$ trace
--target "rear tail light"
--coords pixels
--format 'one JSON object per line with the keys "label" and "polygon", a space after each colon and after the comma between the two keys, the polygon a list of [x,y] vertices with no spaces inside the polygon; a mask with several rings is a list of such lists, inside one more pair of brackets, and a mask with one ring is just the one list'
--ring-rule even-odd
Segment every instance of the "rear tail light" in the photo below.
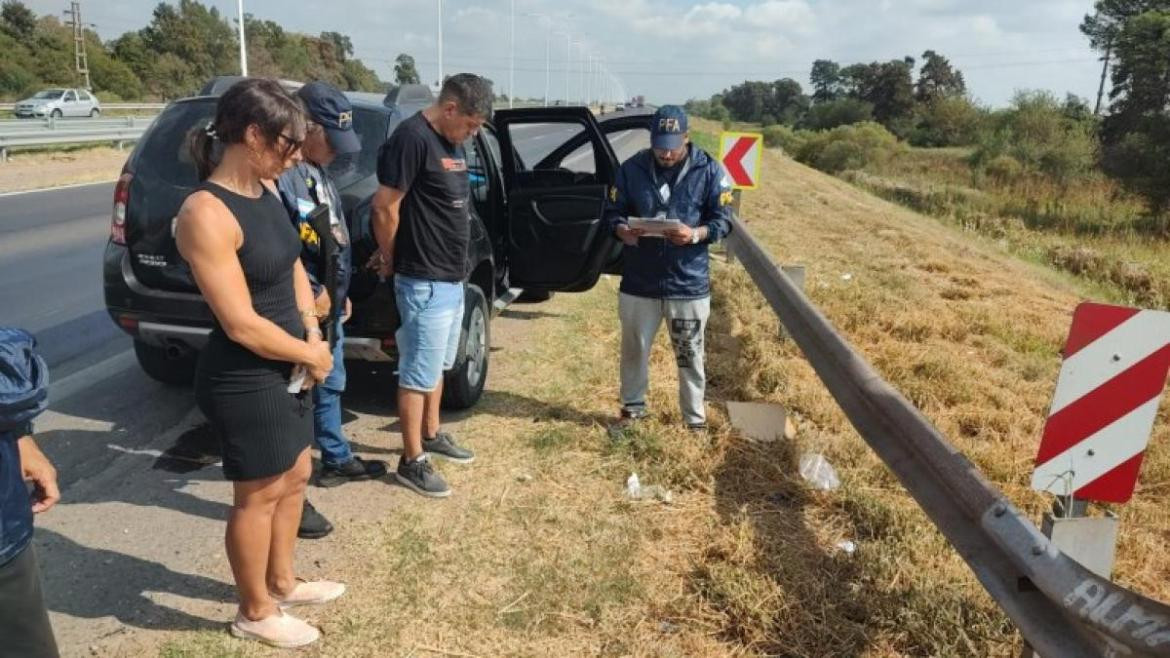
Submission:
{"label": "rear tail light", "polygon": [[126,331],[132,334],[137,334],[139,327],[139,320],[137,317],[126,315],[119,315],[117,318],[117,324]]}
{"label": "rear tail light", "polygon": [[123,173],[119,178],[115,188],[110,233],[110,238],[113,243],[120,245],[126,245],[125,227],[129,198],[129,190],[133,175],[129,173]]}

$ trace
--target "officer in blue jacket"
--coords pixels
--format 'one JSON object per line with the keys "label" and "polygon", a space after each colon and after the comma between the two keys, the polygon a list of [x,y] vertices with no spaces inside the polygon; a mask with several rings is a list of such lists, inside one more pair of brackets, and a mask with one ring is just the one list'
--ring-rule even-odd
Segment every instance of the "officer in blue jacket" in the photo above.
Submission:
{"label": "officer in blue jacket", "polygon": [[[334,368],[324,382],[313,388],[316,443],[321,453],[322,466],[316,481],[318,486],[329,487],[353,481],[377,478],[388,472],[385,462],[364,460],[354,454],[342,431],[341,396],[347,382],[342,350],[343,325],[350,308],[347,296],[351,262],[351,246],[340,195],[326,168],[339,156],[357,157],[362,143],[353,128],[353,112],[351,104],[340,90],[324,82],[312,82],[298,90],[297,95],[304,105],[309,121],[300,161],[281,176],[277,183],[281,198],[302,240],[302,259],[314,293],[321,324],[332,323],[338,339],[333,354]],[[317,235],[308,221],[314,208],[328,206],[334,241],[338,242],[341,265],[335,290],[324,291],[325,273],[320,271],[318,256],[323,236]],[[331,526],[307,501],[298,535],[303,538],[317,538],[329,533]]]}
{"label": "officer in blue jacket", "polygon": [[[34,352],[34,338],[23,330],[0,327],[0,656],[19,656],[23,658],[53,658],[58,652],[43,597],[35,553],[31,545],[34,515],[49,510],[60,498],[55,469],[32,439],[32,420],[48,406],[48,374],[44,361]],[[26,481],[34,485],[31,496]]]}
{"label": "officer in blue jacket", "polygon": [[[694,431],[706,430],[705,404],[704,335],[710,309],[708,246],[724,238],[730,232],[730,185],[719,163],[689,141],[686,115],[680,107],[669,105],[657,109],[651,125],[651,148],[638,153],[622,164],[606,207],[606,218],[615,236],[625,244],[618,310],[622,333],[621,362],[621,427],[647,414],[648,358],[657,330],[665,319],[675,353],[679,374],[680,405],[684,422]],[[681,225],[658,236],[628,225],[631,217],[677,220]]]}

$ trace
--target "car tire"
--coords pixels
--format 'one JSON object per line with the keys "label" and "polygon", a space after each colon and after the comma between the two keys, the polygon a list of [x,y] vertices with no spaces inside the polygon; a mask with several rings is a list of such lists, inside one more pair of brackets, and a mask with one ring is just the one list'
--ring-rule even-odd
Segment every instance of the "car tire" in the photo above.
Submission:
{"label": "car tire", "polygon": [[92,109],[89,115],[92,118],[96,118],[100,116],[100,110],[96,108]]}
{"label": "car tire", "polygon": [[134,345],[135,355],[142,370],[151,378],[161,383],[172,386],[183,387],[191,386],[194,382],[197,358],[197,352],[188,351],[178,356],[168,354],[166,349],[135,340]]}
{"label": "car tire", "polygon": [[467,284],[465,291],[465,307],[459,349],[455,365],[445,376],[442,404],[444,408],[457,410],[470,408],[476,404],[482,395],[487,379],[490,350],[490,313],[485,295],[478,286]]}
{"label": "car tire", "polygon": [[58,109],[54,109],[50,114],[50,118],[57,119],[62,118],[63,114],[62,110]]}

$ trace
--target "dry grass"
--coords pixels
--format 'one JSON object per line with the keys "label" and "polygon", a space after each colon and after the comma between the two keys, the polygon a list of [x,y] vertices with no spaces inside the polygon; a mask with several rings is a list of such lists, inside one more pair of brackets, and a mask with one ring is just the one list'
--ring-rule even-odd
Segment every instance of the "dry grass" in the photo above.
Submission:
{"label": "dry grass", "polygon": [[118,176],[130,150],[121,151],[112,147],[85,147],[59,150],[31,151],[17,151],[10,154],[8,163],[0,163],[0,193],[20,191],[84,183],[114,181]]}
{"label": "dry grass", "polygon": [[[327,635],[307,656],[894,656],[1010,656],[1019,650],[1014,631],[959,558],[850,427],[793,345],[778,338],[776,320],[739,267],[716,263],[713,319],[707,339],[713,434],[704,440],[678,430],[673,361],[663,339],[652,354],[652,418],[624,442],[612,444],[602,428],[615,406],[617,338],[615,280],[605,280],[594,291],[517,309],[522,322],[497,323],[490,391],[460,432],[481,456],[471,469],[446,469],[457,495],[439,504],[411,499],[405,509],[353,531],[341,574],[353,589],[338,605],[312,614]],[[1057,353],[1073,307],[1083,292],[1072,279],[1014,259],[990,242],[954,231],[768,152],[763,163],[769,186],[744,196],[751,229],[782,263],[805,263],[810,297],[891,382],[905,393],[1017,503],[1036,517],[1046,501],[1027,487],[1038,435],[1059,364]],[[1170,598],[1170,564],[1164,552],[1170,520],[1159,502],[1170,486],[1170,453],[1165,422],[1160,423],[1143,475],[1146,486],[1122,512],[1118,580],[1160,598]],[[799,432],[794,442],[753,445],[729,431],[719,402],[731,399],[776,401],[796,413]],[[217,633],[174,635],[161,654],[168,657],[269,655]],[[796,472],[796,460],[806,450],[825,453],[841,473],[842,488],[829,494],[810,491]],[[630,503],[620,493],[629,472],[674,491],[674,503]],[[844,538],[859,544],[852,557],[834,548]]]}
{"label": "dry grass", "polygon": [[863,171],[846,172],[842,177],[867,191],[911,209],[952,223],[964,229],[997,240],[1018,256],[1068,272],[1103,286],[1097,291],[1113,301],[1149,307],[1164,307],[1170,303],[1170,261],[1166,258],[1170,216],[1150,217],[1138,199],[1121,191],[1115,183],[1097,174],[1064,186],[1035,175],[1023,175],[1006,182],[974,171],[967,163],[967,153],[960,149],[910,149],[903,155]]}

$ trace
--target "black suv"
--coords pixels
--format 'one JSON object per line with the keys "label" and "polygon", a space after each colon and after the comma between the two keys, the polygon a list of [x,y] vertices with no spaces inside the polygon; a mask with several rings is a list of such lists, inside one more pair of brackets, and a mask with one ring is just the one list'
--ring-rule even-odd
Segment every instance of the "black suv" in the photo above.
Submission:
{"label": "black suv", "polygon": [[[630,146],[648,141],[649,116],[628,116],[599,123],[585,107],[502,109],[466,146],[473,201],[465,316],[457,364],[445,381],[444,402],[450,408],[468,408],[480,398],[487,375],[490,317],[523,293],[538,299],[555,291],[583,291],[593,287],[602,271],[619,271],[621,246],[602,228],[602,204],[619,166],[615,148],[632,153]],[[195,359],[214,321],[173,241],[173,221],[184,198],[199,184],[185,145],[190,134],[209,123],[223,85],[209,85],[205,95],[173,102],[160,115],[130,155],[115,189],[111,234],[104,256],[104,290],[107,309],[115,323],[134,338],[135,352],[142,369],[154,379],[171,384],[189,384],[193,378]],[[400,121],[430,103],[431,93],[424,87],[390,95],[348,94],[354,107],[354,124],[364,147],[358,155],[332,163],[330,170],[340,190],[354,246],[354,271],[349,295],[355,308],[344,341],[345,358],[394,365],[397,355],[393,336],[398,324],[392,289],[363,266],[376,247],[369,225],[369,202],[376,188],[376,152]]]}

